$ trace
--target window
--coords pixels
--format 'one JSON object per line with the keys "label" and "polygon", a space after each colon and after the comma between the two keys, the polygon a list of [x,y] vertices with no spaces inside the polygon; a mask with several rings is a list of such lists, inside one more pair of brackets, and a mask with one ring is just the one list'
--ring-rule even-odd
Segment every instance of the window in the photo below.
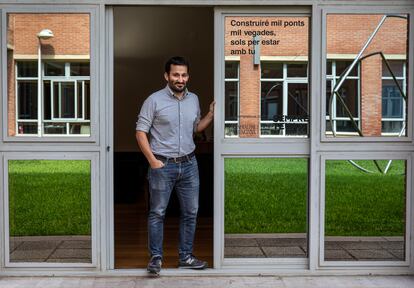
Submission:
{"label": "window", "polygon": [[[42,81],[41,110],[42,120],[38,121],[38,89],[37,62],[27,61],[17,62],[17,117],[16,126],[17,135],[36,135],[39,133],[42,135],[90,135],[90,89],[89,62],[45,62],[42,68]],[[39,128],[39,122],[42,124]]]}
{"label": "window", "polygon": [[234,137],[239,135],[239,120],[238,122],[239,114],[239,62],[231,61],[226,61],[225,66],[225,104],[226,102],[225,111],[225,137]]}
{"label": "window", "polygon": [[307,62],[292,63],[270,62],[261,62],[261,113],[260,126],[261,136],[307,136],[309,119],[308,110],[308,95]]}
{"label": "window", "polygon": [[[328,133],[333,131],[340,135],[357,134],[357,132],[353,125],[352,121],[346,110],[348,108],[357,125],[360,126],[360,106],[359,108],[360,88],[359,65],[353,68],[343,83],[339,91],[340,99],[334,97],[331,101],[332,92],[341,75],[352,62],[347,60],[328,60],[327,67],[327,74],[326,119],[326,124]],[[344,106],[342,100],[345,104]]]}
{"label": "window", "polygon": [[[399,89],[387,67],[384,60],[382,63],[382,135],[395,135],[399,136],[404,134],[405,128],[405,101]],[[401,89],[406,93],[406,70],[405,61],[400,61],[397,60],[393,61],[388,61],[391,69]]]}

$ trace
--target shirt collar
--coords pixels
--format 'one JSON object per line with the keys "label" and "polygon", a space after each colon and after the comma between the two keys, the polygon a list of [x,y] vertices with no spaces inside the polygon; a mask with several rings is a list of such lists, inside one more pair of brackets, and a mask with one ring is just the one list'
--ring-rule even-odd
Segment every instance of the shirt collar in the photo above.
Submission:
{"label": "shirt collar", "polygon": [[[176,98],[174,99],[178,99],[179,98],[175,96],[174,92],[168,85],[167,83],[166,87],[168,92],[170,96]],[[189,93],[187,88],[186,87],[182,98],[181,99],[181,100],[184,99],[187,95]]]}

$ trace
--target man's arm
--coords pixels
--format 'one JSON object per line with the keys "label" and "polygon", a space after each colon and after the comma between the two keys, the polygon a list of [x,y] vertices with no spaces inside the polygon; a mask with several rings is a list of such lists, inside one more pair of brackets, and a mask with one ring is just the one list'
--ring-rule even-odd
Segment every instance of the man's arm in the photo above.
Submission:
{"label": "man's arm", "polygon": [[212,121],[214,117],[214,109],[215,101],[214,101],[210,104],[209,111],[205,117],[201,119],[197,126],[195,133],[196,132],[201,132],[209,126]]}
{"label": "man's arm", "polygon": [[164,164],[163,162],[155,158],[155,157],[150,147],[147,135],[148,134],[142,131],[136,131],[136,139],[139,146],[144,155],[149,163],[149,165],[154,169],[161,168],[165,165]]}

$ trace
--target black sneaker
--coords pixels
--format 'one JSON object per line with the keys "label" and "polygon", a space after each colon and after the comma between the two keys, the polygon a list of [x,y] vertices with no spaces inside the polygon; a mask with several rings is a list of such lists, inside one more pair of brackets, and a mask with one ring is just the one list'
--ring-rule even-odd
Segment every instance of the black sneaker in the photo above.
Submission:
{"label": "black sneaker", "polygon": [[190,269],[203,269],[207,268],[208,265],[207,262],[197,259],[196,257],[190,254],[185,258],[182,261],[180,258],[178,266],[179,268]]}
{"label": "black sneaker", "polygon": [[162,259],[160,256],[156,255],[154,256],[152,256],[147,266],[147,270],[148,272],[153,274],[157,274],[160,272],[162,263]]}

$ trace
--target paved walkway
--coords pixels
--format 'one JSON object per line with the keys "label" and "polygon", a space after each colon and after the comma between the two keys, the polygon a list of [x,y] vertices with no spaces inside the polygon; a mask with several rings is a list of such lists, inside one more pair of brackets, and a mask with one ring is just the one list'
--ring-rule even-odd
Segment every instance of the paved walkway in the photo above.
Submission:
{"label": "paved walkway", "polygon": [[314,277],[161,277],[157,278],[135,277],[65,277],[48,278],[42,277],[12,277],[0,278],[0,288],[108,288],[180,288],[192,288],[196,287],[213,288],[221,288],[225,287],[244,288],[251,287],[260,288],[264,287],[275,288],[311,288],[313,287],[322,288],[414,288],[414,276],[341,276],[337,277],[331,276],[316,276]]}
{"label": "paved walkway", "polygon": [[[55,262],[78,263],[91,263],[91,240],[89,236],[37,236],[35,237],[11,237],[10,246],[11,253],[10,258],[11,262]],[[234,258],[307,258],[307,240],[304,234],[227,234],[225,238],[225,257]],[[326,237],[325,242],[325,260],[330,261],[404,261],[404,241],[402,237]]]}
{"label": "paved walkway", "polygon": [[10,249],[11,253],[10,258],[10,262],[55,262],[78,263],[91,263],[91,236],[27,236],[25,237],[11,237],[10,242]]}
{"label": "paved walkway", "polygon": [[[302,234],[226,234],[225,239],[225,257],[248,258],[280,258],[284,257],[293,258],[302,258],[307,257],[307,242],[306,235]],[[325,260],[330,261],[404,261],[404,241],[403,237],[326,237],[325,242]]]}

